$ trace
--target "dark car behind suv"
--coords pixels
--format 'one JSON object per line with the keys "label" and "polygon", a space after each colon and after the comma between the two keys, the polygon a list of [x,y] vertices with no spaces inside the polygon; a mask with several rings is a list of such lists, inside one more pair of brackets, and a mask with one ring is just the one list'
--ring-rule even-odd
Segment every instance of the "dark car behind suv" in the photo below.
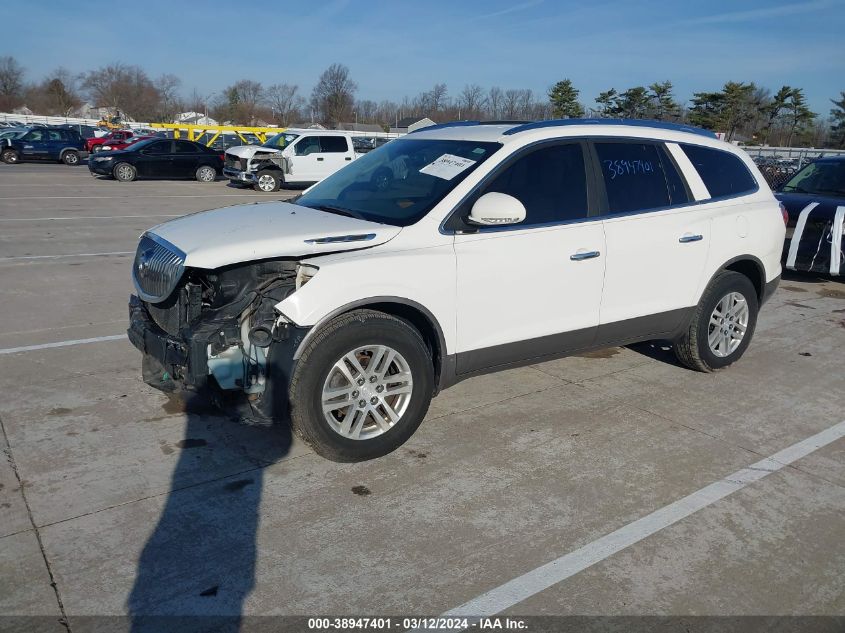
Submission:
{"label": "dark car behind suv", "polygon": [[219,152],[195,142],[184,140],[161,139],[156,137],[136,142],[121,150],[96,152],[89,161],[89,169],[94,176],[110,176],[120,181],[127,182],[142,178],[193,178],[201,182],[213,182],[222,171],[223,161]]}
{"label": "dark car behind suv", "polygon": [[77,165],[88,153],[85,146],[85,141],[77,131],[63,128],[35,128],[17,138],[7,138],[0,141],[0,157],[5,163],[13,164],[26,160],[47,160],[63,162],[68,165]]}

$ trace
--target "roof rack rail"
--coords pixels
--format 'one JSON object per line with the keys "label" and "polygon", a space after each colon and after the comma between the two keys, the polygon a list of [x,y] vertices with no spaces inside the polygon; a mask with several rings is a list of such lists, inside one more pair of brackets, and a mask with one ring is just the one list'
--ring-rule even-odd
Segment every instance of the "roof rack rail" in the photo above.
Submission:
{"label": "roof rack rail", "polygon": [[503,135],[512,135],[521,132],[549,127],[558,127],[584,125],[620,125],[656,128],[690,133],[717,139],[716,133],[701,128],[683,124],[660,121],[640,119],[589,118],[582,119],[566,119],[539,121],[518,126],[505,131]]}
{"label": "roof rack rail", "polygon": [[473,126],[481,124],[481,122],[476,120],[464,120],[460,121],[455,121],[418,128],[408,133],[411,134],[419,132],[448,128],[452,127]]}

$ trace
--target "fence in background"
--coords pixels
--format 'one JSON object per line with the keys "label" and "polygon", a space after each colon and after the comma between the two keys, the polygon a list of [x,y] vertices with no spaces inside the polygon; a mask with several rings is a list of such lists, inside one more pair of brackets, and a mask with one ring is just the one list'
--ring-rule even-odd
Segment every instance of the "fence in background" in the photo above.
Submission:
{"label": "fence in background", "polygon": [[845,156],[845,150],[838,150],[806,148],[772,147],[742,147],[757,165],[772,189],[777,189],[786,182],[798,171],[807,164],[819,158],[833,156]]}

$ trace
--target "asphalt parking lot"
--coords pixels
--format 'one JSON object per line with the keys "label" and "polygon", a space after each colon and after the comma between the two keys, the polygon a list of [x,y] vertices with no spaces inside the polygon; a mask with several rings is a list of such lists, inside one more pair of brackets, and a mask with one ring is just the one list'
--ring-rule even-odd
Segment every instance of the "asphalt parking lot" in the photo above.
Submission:
{"label": "asphalt parking lot", "polygon": [[754,341],[744,359],[728,371],[707,375],[686,371],[660,344],[611,349],[470,380],[436,397],[424,423],[409,443],[392,455],[366,464],[337,464],[318,458],[281,426],[260,429],[222,418],[200,404],[172,400],[141,382],[138,353],[125,339],[131,263],[137,237],[145,228],[184,213],[293,195],[284,191],[268,196],[215,183],[93,180],[85,166],[0,165],[0,437],[7,458],[0,463],[0,615],[35,616],[42,630],[89,630],[98,624],[87,616],[156,615],[437,615],[461,607],[475,615],[845,615],[845,374],[845,284],[827,278],[788,275],[772,301],[763,308]]}

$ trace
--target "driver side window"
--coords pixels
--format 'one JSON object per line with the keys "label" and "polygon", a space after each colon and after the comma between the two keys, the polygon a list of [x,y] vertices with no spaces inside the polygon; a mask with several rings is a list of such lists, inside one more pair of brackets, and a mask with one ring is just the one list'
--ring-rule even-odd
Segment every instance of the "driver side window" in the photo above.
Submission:
{"label": "driver side window", "polygon": [[305,137],[297,143],[294,149],[297,156],[304,156],[315,153],[320,153],[321,149],[319,137]]}
{"label": "driver side window", "polygon": [[529,226],[581,219],[588,217],[588,201],[585,162],[582,146],[577,143],[555,144],[537,149],[519,158],[500,173],[495,178],[481,193],[499,192],[512,196],[522,202],[526,210],[526,219],[517,226]]}

